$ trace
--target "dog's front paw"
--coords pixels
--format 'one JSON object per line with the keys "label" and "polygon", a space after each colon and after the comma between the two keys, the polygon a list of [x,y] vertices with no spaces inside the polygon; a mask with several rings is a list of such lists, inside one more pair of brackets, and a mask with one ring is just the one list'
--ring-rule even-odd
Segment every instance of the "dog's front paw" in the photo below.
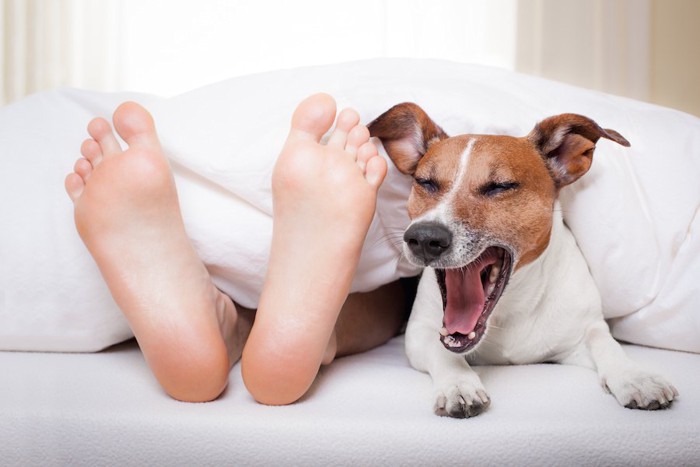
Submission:
{"label": "dog's front paw", "polygon": [[676,388],[660,375],[640,370],[629,370],[620,374],[604,378],[603,385],[617,400],[620,404],[627,408],[646,410],[655,410],[668,408],[679,394]]}
{"label": "dog's front paw", "polygon": [[490,399],[482,385],[464,381],[460,381],[453,384],[444,386],[444,388],[437,391],[436,400],[434,407],[434,412],[440,416],[447,416],[455,418],[466,418],[473,417],[482,413],[490,406]]}

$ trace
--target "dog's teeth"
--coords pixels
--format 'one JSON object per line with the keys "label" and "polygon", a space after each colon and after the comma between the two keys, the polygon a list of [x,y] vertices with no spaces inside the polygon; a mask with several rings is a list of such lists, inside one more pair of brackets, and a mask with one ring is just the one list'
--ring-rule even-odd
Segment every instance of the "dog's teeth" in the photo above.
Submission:
{"label": "dog's teeth", "polygon": [[486,289],[486,293],[487,297],[491,295],[493,292],[495,288],[495,284],[494,283],[490,283],[487,287]]}
{"label": "dog's teeth", "polygon": [[450,347],[460,347],[460,344],[453,336],[449,335],[447,336],[446,336],[444,340],[445,344],[449,346]]}
{"label": "dog's teeth", "polygon": [[473,331],[471,331],[467,336],[468,339],[471,340],[475,339],[476,335],[477,334]]}
{"label": "dog's teeth", "polygon": [[500,267],[496,265],[493,265],[489,276],[489,282],[491,283],[495,283],[498,278],[500,271]]}
{"label": "dog's teeth", "polygon": [[447,327],[442,327],[439,332],[440,332],[440,335],[444,337],[448,336],[449,334],[446,328]]}

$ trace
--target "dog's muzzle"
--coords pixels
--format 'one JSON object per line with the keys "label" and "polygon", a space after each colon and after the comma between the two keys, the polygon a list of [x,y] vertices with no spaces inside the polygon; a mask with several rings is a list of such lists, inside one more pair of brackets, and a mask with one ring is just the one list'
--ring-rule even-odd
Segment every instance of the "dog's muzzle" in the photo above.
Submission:
{"label": "dog's muzzle", "polygon": [[[493,239],[487,239],[474,234],[466,236],[467,244],[442,223],[431,221],[413,223],[404,233],[404,241],[408,260],[418,266],[434,268],[442,295],[444,315],[440,338],[444,346],[449,350],[456,353],[466,352],[476,347],[486,333],[487,322],[507,284],[513,269],[513,254],[511,249]],[[455,249],[462,251],[466,255],[455,257]]]}

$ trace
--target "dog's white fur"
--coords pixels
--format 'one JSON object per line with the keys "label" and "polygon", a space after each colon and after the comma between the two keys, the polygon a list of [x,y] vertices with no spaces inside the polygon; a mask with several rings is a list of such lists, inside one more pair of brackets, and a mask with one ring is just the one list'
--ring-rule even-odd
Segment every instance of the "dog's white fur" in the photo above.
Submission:
{"label": "dog's white fur", "polygon": [[[564,224],[558,202],[554,202],[551,234],[545,250],[533,261],[516,269],[489,319],[486,333],[477,346],[465,355],[447,350],[439,339],[443,318],[443,300],[434,270],[429,267],[424,270],[406,332],[406,350],[410,362],[416,369],[429,373],[433,381],[435,396],[434,411],[441,416],[466,417],[477,415],[489,406],[490,399],[479,377],[469,364],[524,364],[542,362],[554,362],[584,366],[596,370],[603,386],[625,407],[651,409],[667,407],[678,395],[676,389],[661,376],[645,370],[628,358],[611,335],[603,316],[599,293],[583,256],[572,234]],[[460,219],[452,219],[452,211],[441,202],[414,219],[413,223],[429,220],[459,231]],[[405,243],[405,253],[409,259],[414,255]],[[460,242],[460,236],[454,231],[454,242]],[[455,181],[465,174],[455,173]]]}

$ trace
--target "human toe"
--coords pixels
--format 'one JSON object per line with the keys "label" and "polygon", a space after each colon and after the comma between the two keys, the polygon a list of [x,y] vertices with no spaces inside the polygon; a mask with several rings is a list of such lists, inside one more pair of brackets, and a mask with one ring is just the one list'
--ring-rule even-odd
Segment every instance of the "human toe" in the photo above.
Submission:
{"label": "human toe", "polygon": [[352,109],[343,109],[338,116],[335,128],[329,138],[327,143],[329,147],[345,148],[348,141],[349,134],[352,130],[352,129],[358,125],[360,118],[356,111]]}
{"label": "human toe", "polygon": [[81,177],[84,181],[88,179],[93,169],[92,164],[88,160],[84,158],[79,158],[76,162],[74,166],[74,172]]}
{"label": "human toe", "polygon": [[369,140],[360,146],[357,152],[357,163],[361,168],[365,169],[368,161],[372,158],[378,156],[377,148]]}
{"label": "human toe", "polygon": [[92,165],[94,167],[101,162],[102,154],[100,146],[95,140],[91,139],[86,139],[81,146],[81,150],[80,151],[83,157],[89,161]]}
{"label": "human toe", "polygon": [[333,123],[336,112],[336,107],[335,100],[328,94],[319,93],[308,97],[299,104],[294,112],[292,117],[290,137],[295,138],[299,138],[319,142],[323,136],[330,128]]}
{"label": "human toe", "polygon": [[366,161],[365,176],[368,183],[376,190],[378,190],[385,178],[388,169],[386,161],[381,156],[375,156]]}
{"label": "human toe", "polygon": [[129,146],[159,147],[160,145],[157,135],[153,118],[149,112],[142,106],[134,102],[124,102],[115,111],[113,117],[114,126],[120,136],[126,141]]}
{"label": "human toe", "polygon": [[368,129],[363,125],[358,125],[353,128],[349,131],[347,138],[346,147],[346,151],[353,153],[357,153],[358,149],[365,143],[368,142],[370,134]]}
{"label": "human toe", "polygon": [[102,154],[109,155],[121,152],[121,147],[114,134],[108,122],[102,118],[94,118],[88,125],[88,132],[93,139],[98,143]]}
{"label": "human toe", "polygon": [[85,183],[82,177],[76,173],[71,173],[66,177],[64,185],[67,193],[72,201],[76,201],[82,193],[85,186]]}

